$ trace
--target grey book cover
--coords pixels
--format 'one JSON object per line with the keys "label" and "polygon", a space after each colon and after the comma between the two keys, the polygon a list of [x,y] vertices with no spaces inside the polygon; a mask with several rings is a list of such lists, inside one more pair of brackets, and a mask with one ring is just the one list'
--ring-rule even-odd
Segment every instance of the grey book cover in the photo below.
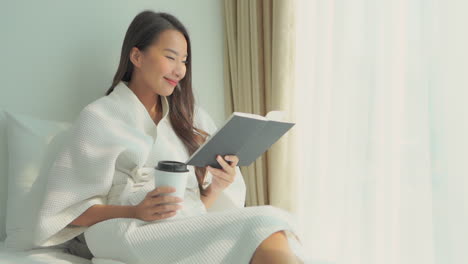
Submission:
{"label": "grey book cover", "polygon": [[282,120],[285,115],[284,111],[270,111],[265,117],[258,115],[238,112],[234,112],[221,127],[198,148],[185,163],[189,165],[200,167],[210,166],[216,168],[221,168],[216,158],[217,155],[234,155],[238,156],[239,160],[238,166],[248,166],[263,154],[291,128],[296,124],[291,122],[286,122]]}

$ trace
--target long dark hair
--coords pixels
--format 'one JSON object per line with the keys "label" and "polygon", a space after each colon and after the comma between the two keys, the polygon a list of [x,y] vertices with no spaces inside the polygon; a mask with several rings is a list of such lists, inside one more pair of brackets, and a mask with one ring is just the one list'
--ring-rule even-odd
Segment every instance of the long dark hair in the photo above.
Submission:
{"label": "long dark hair", "polygon": [[[209,135],[206,131],[193,127],[194,109],[195,100],[192,89],[191,66],[191,50],[190,39],[187,30],[177,18],[167,13],[160,12],[156,13],[149,10],[145,10],[137,15],[130,24],[125,36],[122,47],[119,65],[111,86],[106,92],[106,96],[109,95],[120,81],[130,82],[134,68],[133,64],[130,60],[130,51],[134,46],[143,51],[150,45],[155,42],[163,31],[171,29],[179,31],[186,38],[188,55],[186,66],[186,73],[183,79],[179,83],[181,89],[174,89],[173,93],[167,97],[169,102],[170,109],[169,116],[172,127],[185,146],[191,156],[203,143]],[[205,195],[202,186],[207,168],[201,167],[195,167],[195,171],[201,195]]]}

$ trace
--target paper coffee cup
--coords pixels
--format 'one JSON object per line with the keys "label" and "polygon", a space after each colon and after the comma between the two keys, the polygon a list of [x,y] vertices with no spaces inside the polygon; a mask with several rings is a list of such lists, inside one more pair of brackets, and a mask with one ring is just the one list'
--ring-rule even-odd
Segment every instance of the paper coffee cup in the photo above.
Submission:
{"label": "paper coffee cup", "polygon": [[[155,179],[155,188],[162,186],[167,186],[174,187],[176,191],[171,193],[160,194],[163,196],[167,195],[181,197],[179,198],[184,199],[184,196],[186,187],[187,179],[189,172],[185,163],[174,161],[162,160],[164,161],[159,161],[157,167],[155,167],[154,175]],[[177,214],[175,216],[179,215],[180,211],[181,210],[177,210]],[[177,204],[183,204],[183,202]],[[167,204],[172,204],[171,202]]]}

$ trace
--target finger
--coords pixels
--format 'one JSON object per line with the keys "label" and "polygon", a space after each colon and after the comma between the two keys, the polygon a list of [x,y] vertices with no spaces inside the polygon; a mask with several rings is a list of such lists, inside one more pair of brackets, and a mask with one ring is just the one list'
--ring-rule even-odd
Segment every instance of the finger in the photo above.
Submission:
{"label": "finger", "polygon": [[239,161],[239,158],[235,155],[226,155],[225,158],[225,160],[231,161],[230,166],[232,167],[236,167]]}
{"label": "finger", "polygon": [[170,195],[162,195],[158,196],[155,196],[151,197],[152,203],[152,204],[156,204],[173,203],[178,203],[183,201],[183,199],[179,197]]}
{"label": "finger", "polygon": [[174,211],[170,211],[172,212],[160,213],[155,213],[153,214],[154,218],[154,220],[162,219],[171,217],[175,215],[177,213]]}
{"label": "finger", "polygon": [[171,193],[176,191],[177,190],[173,187],[169,186],[159,186],[152,191],[147,194],[150,196],[154,196],[158,195],[162,193]]}
{"label": "finger", "polygon": [[218,162],[227,173],[232,174],[233,174],[233,167],[231,167],[219,154],[216,159],[217,159]]}
{"label": "finger", "polygon": [[178,204],[164,204],[156,206],[154,211],[160,213],[164,213],[172,211],[176,211],[182,209],[182,205]]}
{"label": "finger", "polygon": [[214,168],[213,168],[210,166],[208,166],[208,170],[212,173],[212,175],[228,182],[231,182],[232,184],[233,178],[233,177],[222,170]]}
{"label": "finger", "polygon": [[223,169],[219,169],[212,167],[208,165],[207,168],[208,171],[212,174],[217,176],[218,175],[226,173]]}

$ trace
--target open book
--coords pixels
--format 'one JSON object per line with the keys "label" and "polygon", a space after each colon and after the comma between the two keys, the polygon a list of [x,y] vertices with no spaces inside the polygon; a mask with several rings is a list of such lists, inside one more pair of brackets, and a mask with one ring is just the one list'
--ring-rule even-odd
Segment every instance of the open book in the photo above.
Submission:
{"label": "open book", "polygon": [[234,155],[238,156],[239,160],[238,166],[248,166],[258,158],[287,132],[295,123],[283,121],[285,114],[283,111],[270,111],[265,117],[254,114],[235,112],[228,118],[222,126],[197,149],[186,162],[186,164],[201,167],[210,166],[216,168],[222,168],[216,159],[216,155],[220,155],[224,158],[225,155]]}

